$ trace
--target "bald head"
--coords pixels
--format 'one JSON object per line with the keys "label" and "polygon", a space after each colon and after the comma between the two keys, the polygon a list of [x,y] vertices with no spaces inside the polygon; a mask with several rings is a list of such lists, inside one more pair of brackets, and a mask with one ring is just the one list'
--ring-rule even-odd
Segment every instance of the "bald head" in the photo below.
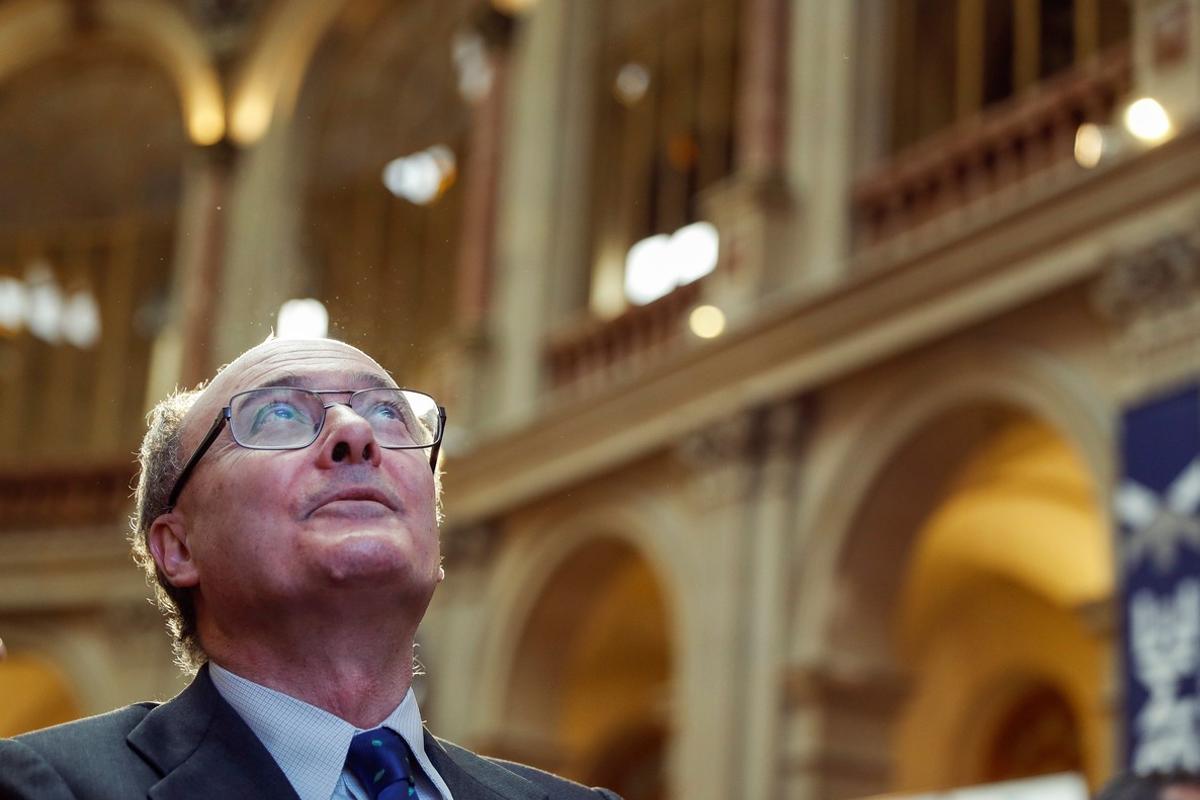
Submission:
{"label": "bald head", "polygon": [[328,369],[375,376],[390,386],[397,385],[387,371],[366,353],[347,343],[331,339],[285,339],[271,338],[249,349],[225,366],[201,389],[183,419],[185,448],[194,448],[215,416],[237,392],[262,386],[287,374],[299,375],[315,369]]}

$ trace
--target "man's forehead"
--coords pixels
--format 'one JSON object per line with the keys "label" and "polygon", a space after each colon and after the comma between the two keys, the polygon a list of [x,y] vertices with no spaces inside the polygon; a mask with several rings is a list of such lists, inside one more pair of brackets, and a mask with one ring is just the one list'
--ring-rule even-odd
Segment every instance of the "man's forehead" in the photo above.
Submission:
{"label": "man's forehead", "polygon": [[234,393],[252,388],[283,385],[310,388],[369,388],[375,386],[396,386],[395,382],[385,370],[367,354],[348,344],[331,339],[309,340],[276,339],[265,342],[245,352],[227,366],[207,385],[189,413],[185,423],[189,438],[199,437],[203,431],[198,429],[208,424]]}

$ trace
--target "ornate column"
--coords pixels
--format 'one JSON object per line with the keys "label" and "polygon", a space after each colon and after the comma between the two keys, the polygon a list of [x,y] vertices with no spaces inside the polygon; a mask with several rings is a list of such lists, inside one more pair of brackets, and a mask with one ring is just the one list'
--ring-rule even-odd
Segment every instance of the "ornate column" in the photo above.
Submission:
{"label": "ornate column", "polygon": [[176,226],[168,321],[153,343],[145,404],[150,407],[177,386],[190,387],[210,376],[215,363],[215,328],[223,280],[229,187],[238,153],[230,143],[223,141],[215,145],[193,148],[185,160],[182,198]]}
{"label": "ornate column", "polygon": [[780,738],[784,773],[782,789],[778,796],[806,800],[848,800],[880,794],[888,790],[891,774],[891,739],[894,721],[905,697],[906,681],[897,673],[852,671],[829,664],[793,666],[786,678],[785,729]]}
{"label": "ornate column", "polygon": [[745,543],[751,563],[748,573],[752,576],[746,589],[744,696],[745,727],[739,738],[742,745],[742,772],[739,783],[745,797],[780,797],[782,771],[781,746],[786,698],[785,686],[789,623],[794,598],[790,579],[795,573],[793,550],[797,537],[795,500],[809,420],[808,405],[803,398],[795,398],[758,410],[752,448],[754,479],[747,500],[747,524]]}
{"label": "ornate column", "polygon": [[684,506],[692,511],[695,521],[693,556],[698,579],[680,603],[689,610],[681,617],[680,648],[675,670],[676,695],[671,722],[674,733],[668,778],[669,794],[673,797],[746,797],[740,782],[745,770],[744,753],[739,740],[745,727],[747,666],[746,597],[751,580],[747,528],[747,505],[754,483],[752,450],[755,422],[753,415],[745,412],[683,438],[674,451],[686,474]]}
{"label": "ornate column", "polygon": [[788,50],[792,4],[779,0],[743,0],[742,13],[741,65],[738,73],[734,175],[708,191],[701,201],[707,217],[717,226],[721,236],[720,265],[706,285],[706,296],[734,320],[753,310],[759,297],[785,282],[779,268],[794,245],[793,195],[786,175],[785,158],[787,128]]}
{"label": "ornate column", "polygon": [[806,403],[798,397],[735,415],[724,424],[687,437],[677,451],[691,473],[689,505],[703,523],[696,525],[696,552],[703,558],[704,588],[686,600],[696,618],[703,621],[703,631],[684,630],[682,640],[687,651],[677,669],[682,691],[677,727],[674,792],[686,797],[722,795],[766,798],[779,796],[783,748],[788,618],[792,603],[789,590],[794,536],[794,496],[806,426]]}

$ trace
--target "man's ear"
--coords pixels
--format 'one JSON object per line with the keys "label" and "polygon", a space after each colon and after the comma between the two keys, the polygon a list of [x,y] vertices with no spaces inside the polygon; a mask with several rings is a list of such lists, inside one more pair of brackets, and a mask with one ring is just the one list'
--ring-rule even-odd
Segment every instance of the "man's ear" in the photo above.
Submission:
{"label": "man's ear", "polygon": [[151,554],[159,569],[172,585],[182,589],[196,586],[199,582],[199,569],[193,560],[188,541],[188,532],[181,518],[173,512],[168,512],[155,519],[151,526],[148,537],[148,544]]}

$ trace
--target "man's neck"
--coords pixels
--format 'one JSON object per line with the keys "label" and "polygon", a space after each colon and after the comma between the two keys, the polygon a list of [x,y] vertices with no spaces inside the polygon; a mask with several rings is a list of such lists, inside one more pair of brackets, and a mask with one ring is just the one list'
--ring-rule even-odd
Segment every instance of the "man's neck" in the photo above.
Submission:
{"label": "man's neck", "polygon": [[302,640],[280,636],[277,628],[271,636],[227,636],[218,631],[207,631],[202,623],[201,638],[212,661],[237,675],[320,708],[364,730],[377,726],[401,703],[411,685],[413,670],[413,632],[408,634],[381,635],[378,630],[357,632],[342,625],[335,627],[335,636],[326,636],[316,630],[308,630]]}

